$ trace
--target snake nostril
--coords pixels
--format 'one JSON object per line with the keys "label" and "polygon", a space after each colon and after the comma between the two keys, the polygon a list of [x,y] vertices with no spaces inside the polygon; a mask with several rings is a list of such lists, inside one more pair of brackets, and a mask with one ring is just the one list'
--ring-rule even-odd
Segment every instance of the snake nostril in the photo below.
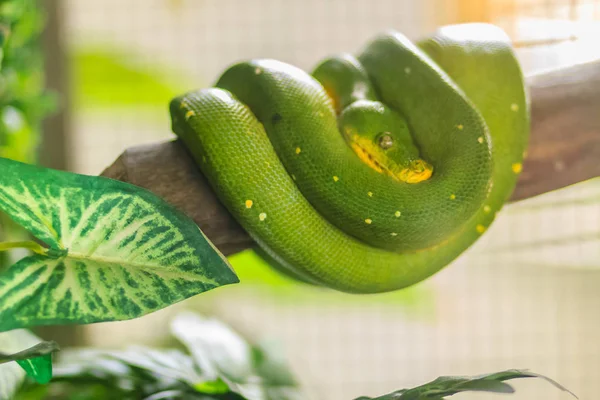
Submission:
{"label": "snake nostril", "polygon": [[273,124],[275,124],[281,121],[282,120],[282,116],[278,113],[274,113],[276,114],[273,114],[272,119],[271,118]]}

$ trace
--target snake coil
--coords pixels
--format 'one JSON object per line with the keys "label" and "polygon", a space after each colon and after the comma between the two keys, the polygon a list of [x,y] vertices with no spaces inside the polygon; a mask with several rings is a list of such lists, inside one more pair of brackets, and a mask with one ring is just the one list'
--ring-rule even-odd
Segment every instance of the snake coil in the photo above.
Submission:
{"label": "snake coil", "polygon": [[170,107],[174,132],[183,140],[222,202],[259,245],[273,265],[302,280],[347,292],[371,293],[395,290],[419,282],[447,265],[482,235],[511,193],[520,172],[529,133],[529,110],[522,73],[505,32],[490,24],[471,24],[442,27],[435,35],[416,44],[395,31],[380,36],[369,43],[357,57],[344,54],[324,61],[310,75],[291,65],[273,60],[254,60],[233,65],[221,76],[215,87],[191,92],[172,100]]}

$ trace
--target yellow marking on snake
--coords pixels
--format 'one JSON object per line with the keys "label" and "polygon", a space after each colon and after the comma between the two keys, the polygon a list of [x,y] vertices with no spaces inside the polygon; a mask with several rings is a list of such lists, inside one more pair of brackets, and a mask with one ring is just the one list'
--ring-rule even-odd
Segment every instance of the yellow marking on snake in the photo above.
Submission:
{"label": "yellow marking on snake", "polygon": [[483,137],[479,136],[477,140],[481,145],[484,141]]}
{"label": "yellow marking on snake", "polygon": [[370,224],[372,223],[372,219],[368,218],[366,220],[365,218],[365,222],[366,224]]}
{"label": "yellow marking on snake", "polygon": [[512,111],[517,112],[519,109],[519,105],[515,103],[511,104],[511,109]]}
{"label": "yellow marking on snake", "polygon": [[417,183],[429,179],[433,173],[433,166],[424,160],[421,159],[412,161],[409,166],[397,172],[397,167],[386,165],[376,158],[373,153],[376,151],[368,151],[374,146],[370,140],[361,138],[357,135],[346,132],[346,137],[351,138],[350,145],[359,159],[373,169],[380,173],[388,175],[397,180],[408,183]]}
{"label": "yellow marking on snake", "polygon": [[382,166],[376,161],[373,158],[366,150],[359,145],[355,143],[351,143],[351,146],[361,161],[362,161],[370,167],[380,173],[384,173]]}
{"label": "yellow marking on snake", "polygon": [[195,112],[192,110],[190,110],[186,112],[185,117],[186,121],[190,119],[193,116],[195,116]]}
{"label": "yellow marking on snake", "polygon": [[481,234],[484,233],[486,228],[482,225],[480,224],[476,226],[476,228],[477,232]]}
{"label": "yellow marking on snake", "polygon": [[394,217],[400,217],[401,216],[401,212],[400,211],[396,211],[394,215],[396,216]]}
{"label": "yellow marking on snake", "polygon": [[298,146],[295,150],[296,154],[300,154],[301,152],[301,148],[299,147]]}
{"label": "yellow marking on snake", "polygon": [[369,191],[368,193],[367,193],[369,197],[373,197],[373,193]]}
{"label": "yellow marking on snake", "polygon": [[263,212],[264,213],[260,213],[259,215],[259,219],[260,221],[264,221],[266,219],[267,215],[267,214]]}
{"label": "yellow marking on snake", "polygon": [[522,164],[520,163],[513,163],[512,166],[512,171],[516,174],[520,173],[522,170]]}
{"label": "yellow marking on snake", "polygon": [[245,203],[246,208],[250,209],[253,205],[253,201],[251,200],[246,200]]}
{"label": "yellow marking on snake", "polygon": [[423,160],[418,160],[411,162],[410,168],[405,168],[400,171],[397,175],[398,179],[404,182],[409,183],[418,183],[424,181],[428,179],[432,176],[433,172],[433,168],[430,164]]}
{"label": "yellow marking on snake", "polygon": [[451,194],[450,197],[451,200],[455,200],[456,199],[456,195],[455,194]]}

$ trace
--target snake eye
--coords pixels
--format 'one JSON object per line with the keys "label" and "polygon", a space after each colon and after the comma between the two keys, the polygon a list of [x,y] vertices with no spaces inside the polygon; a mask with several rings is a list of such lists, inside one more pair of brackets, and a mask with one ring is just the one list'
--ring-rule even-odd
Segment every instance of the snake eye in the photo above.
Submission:
{"label": "snake eye", "polygon": [[392,136],[389,133],[385,132],[379,137],[378,143],[380,147],[384,150],[386,150],[393,146],[393,140]]}

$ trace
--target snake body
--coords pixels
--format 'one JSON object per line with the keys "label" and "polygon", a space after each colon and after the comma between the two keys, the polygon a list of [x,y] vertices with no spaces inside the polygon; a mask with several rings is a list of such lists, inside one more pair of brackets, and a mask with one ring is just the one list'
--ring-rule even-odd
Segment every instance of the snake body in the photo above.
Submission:
{"label": "snake body", "polygon": [[174,132],[183,140],[216,193],[234,217],[252,237],[275,266],[300,279],[346,292],[373,293],[399,289],[423,280],[451,262],[483,234],[513,190],[525,152],[529,131],[529,110],[522,72],[505,33],[492,25],[472,24],[443,27],[433,36],[415,44],[398,32],[390,32],[373,39],[358,56],[342,55],[323,61],[311,75],[291,65],[273,60],[253,60],[232,65],[212,88],[197,90],[172,100],[170,107]]}

